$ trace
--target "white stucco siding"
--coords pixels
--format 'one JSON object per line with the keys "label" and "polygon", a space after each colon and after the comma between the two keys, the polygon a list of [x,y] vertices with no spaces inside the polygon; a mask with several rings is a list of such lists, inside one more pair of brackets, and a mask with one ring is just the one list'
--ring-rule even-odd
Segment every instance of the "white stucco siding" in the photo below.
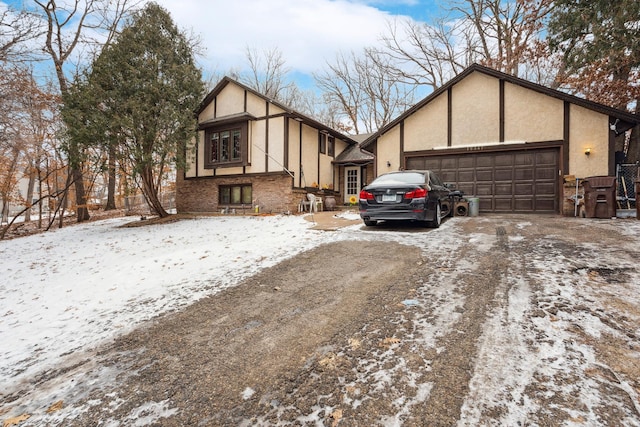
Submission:
{"label": "white stucco siding", "polygon": [[271,172],[284,170],[284,142],[285,138],[284,133],[284,122],[285,118],[281,116],[273,119],[269,119],[269,130],[268,159],[268,171]]}
{"label": "white stucco siding", "polygon": [[244,112],[244,90],[234,84],[227,84],[224,88],[216,97],[216,117],[218,118],[230,115]]}
{"label": "white stucco siding", "polygon": [[290,119],[288,127],[289,142],[288,149],[288,169],[295,174],[295,186],[298,186],[300,174],[300,129],[301,123],[295,120]]}
{"label": "white stucco siding", "polygon": [[[400,126],[397,126],[387,132],[378,139],[377,146],[377,154],[376,158],[377,170],[377,175],[398,170],[405,165],[401,164],[400,153]],[[388,161],[391,166],[386,166]]]}
{"label": "white stucco siding", "polygon": [[453,86],[452,91],[452,146],[463,145],[470,145],[477,143],[498,142],[500,135],[499,121],[500,113],[499,79],[478,72],[475,72]]}
{"label": "white stucco siding", "polygon": [[213,176],[213,169],[205,169],[204,164],[205,166],[205,145],[204,147],[205,131],[198,131],[198,138],[199,142],[197,148],[197,168],[198,170],[197,175],[201,177],[204,176]]}
{"label": "white stucco siding", "polygon": [[563,140],[564,106],[564,101],[511,83],[505,83],[505,101],[504,109],[505,113],[504,134],[505,141],[524,141],[528,142],[551,141]]}
{"label": "white stucco siding", "polygon": [[262,117],[266,115],[267,103],[264,99],[257,96],[251,93],[247,93],[247,106],[246,108],[248,113],[256,117]]}
{"label": "white stucco siding", "polygon": [[443,93],[421,109],[407,118],[404,127],[404,147],[405,151],[414,151],[430,149],[437,147],[442,147],[447,145],[448,109],[448,93]]}
{"label": "white stucco siding", "polygon": [[313,182],[317,184],[318,176],[318,130],[305,125],[303,125],[302,136],[302,163],[303,167],[302,186],[312,186]]}
{"label": "white stucco siding", "polygon": [[[570,110],[570,118],[569,173],[574,175],[579,178],[591,176],[608,175],[609,144],[609,135],[608,116],[576,105],[571,105]],[[589,156],[585,155],[585,150],[588,148],[592,149]]]}

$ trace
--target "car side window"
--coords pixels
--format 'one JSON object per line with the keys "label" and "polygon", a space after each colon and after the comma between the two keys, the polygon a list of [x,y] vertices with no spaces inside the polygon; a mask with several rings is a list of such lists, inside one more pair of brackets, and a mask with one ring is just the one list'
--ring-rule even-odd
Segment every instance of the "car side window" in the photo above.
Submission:
{"label": "car side window", "polygon": [[438,177],[434,174],[430,173],[429,176],[430,180],[430,184],[433,184],[431,185],[442,187],[443,185]]}

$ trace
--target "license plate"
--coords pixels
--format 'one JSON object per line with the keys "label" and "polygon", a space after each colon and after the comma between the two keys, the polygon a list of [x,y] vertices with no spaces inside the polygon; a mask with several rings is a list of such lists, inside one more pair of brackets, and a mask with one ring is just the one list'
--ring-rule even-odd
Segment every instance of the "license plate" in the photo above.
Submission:
{"label": "license plate", "polygon": [[396,200],[396,195],[394,194],[383,194],[382,197],[382,201],[385,202],[395,202]]}

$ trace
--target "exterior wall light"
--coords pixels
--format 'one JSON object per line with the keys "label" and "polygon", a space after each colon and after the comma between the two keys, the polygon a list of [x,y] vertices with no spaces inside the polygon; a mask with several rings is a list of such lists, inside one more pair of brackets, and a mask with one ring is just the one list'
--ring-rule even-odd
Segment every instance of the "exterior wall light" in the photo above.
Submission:
{"label": "exterior wall light", "polygon": [[591,152],[591,148],[586,148],[584,152],[584,153],[586,156],[590,156]]}
{"label": "exterior wall light", "polygon": [[391,162],[389,161],[386,162],[387,167],[391,167]]}

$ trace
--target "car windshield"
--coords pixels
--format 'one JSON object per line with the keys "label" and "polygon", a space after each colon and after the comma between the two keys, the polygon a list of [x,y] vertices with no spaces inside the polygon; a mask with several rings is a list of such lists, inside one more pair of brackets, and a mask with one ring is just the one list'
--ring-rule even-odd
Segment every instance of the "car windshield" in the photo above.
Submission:
{"label": "car windshield", "polygon": [[383,175],[380,176],[373,181],[372,184],[425,184],[425,178],[422,173],[412,172],[407,173],[395,173]]}

